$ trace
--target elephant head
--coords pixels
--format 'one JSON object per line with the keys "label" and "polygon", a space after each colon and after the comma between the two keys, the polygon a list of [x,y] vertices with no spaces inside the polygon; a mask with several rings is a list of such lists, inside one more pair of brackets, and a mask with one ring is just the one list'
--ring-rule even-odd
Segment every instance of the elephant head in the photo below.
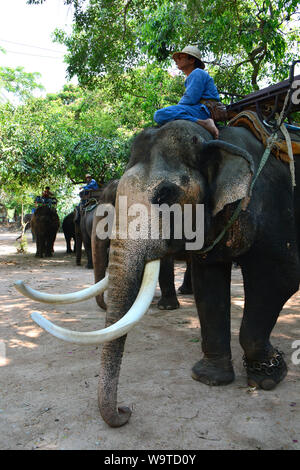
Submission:
{"label": "elephant head", "polygon": [[[132,412],[127,408],[117,408],[117,388],[126,335],[132,325],[136,323],[151,302],[157,280],[160,259],[170,254],[185,251],[188,246],[186,233],[182,230],[181,235],[176,232],[178,220],[175,216],[170,218],[168,235],[164,234],[162,221],[158,207],[164,204],[169,207],[175,205],[179,208],[191,207],[191,226],[197,229],[196,210],[197,205],[204,204],[205,240],[214,237],[220,224],[226,222],[226,206],[249,196],[250,188],[253,172],[253,163],[250,155],[241,148],[222,141],[208,141],[206,131],[198,125],[187,121],[175,121],[158,128],[147,129],[137,136],[133,144],[129,164],[118,185],[115,208],[115,224],[110,242],[109,265],[109,280],[107,300],[106,327],[102,332],[78,333],[74,336],[62,329],[54,330],[53,325],[35,316],[35,320],[49,331],[66,340],[84,343],[97,343],[105,341],[102,350],[98,398],[100,411],[103,418],[110,426],[117,427],[126,423]],[[135,312],[136,304],[143,306],[143,312]],[[140,287],[147,292],[146,298],[141,298]],[[157,230],[153,231],[153,224]]]}
{"label": "elephant head", "polygon": [[[170,237],[165,239],[160,235],[157,240],[151,237],[153,218],[152,206],[165,204],[169,206],[177,204],[181,207],[205,203],[205,220],[207,236],[214,230],[214,220],[227,205],[249,196],[250,185],[253,173],[253,163],[250,155],[242,149],[221,141],[206,142],[200,126],[183,121],[175,121],[160,128],[147,130],[138,136],[133,144],[130,162],[125,173],[119,182],[116,199],[116,238],[111,240],[109,262],[109,284],[107,301],[108,305],[106,321],[108,326],[117,321],[131,306],[138,293],[144,268],[147,262],[159,259],[169,254],[185,250],[185,237],[174,239],[175,227],[171,220]],[[124,336],[103,346],[102,353],[101,375],[99,385],[99,403],[100,411],[105,421],[112,426],[119,426],[127,422],[130,415],[130,409],[117,409],[117,384],[125,340]],[[126,203],[127,224],[122,227],[121,205]],[[131,223],[137,228],[136,239],[128,237]],[[134,217],[140,209],[138,225]],[[124,227],[128,228],[128,234],[124,233]]]}

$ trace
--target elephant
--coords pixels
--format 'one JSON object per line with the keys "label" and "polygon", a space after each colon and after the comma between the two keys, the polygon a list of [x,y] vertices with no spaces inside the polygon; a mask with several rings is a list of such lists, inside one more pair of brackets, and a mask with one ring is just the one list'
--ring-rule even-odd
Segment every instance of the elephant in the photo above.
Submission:
{"label": "elephant", "polygon": [[34,256],[41,257],[46,256],[52,257],[54,250],[54,244],[59,227],[59,218],[55,208],[46,205],[42,205],[37,208],[32,217],[31,222],[31,227],[32,231],[35,236],[36,240],[36,255]]}
{"label": "elephant", "polygon": [[[107,287],[107,307],[105,329],[91,332],[74,332],[56,326],[37,313],[31,316],[39,325],[59,338],[79,344],[103,344],[99,377],[98,402],[101,415],[105,422],[112,427],[123,426],[130,419],[131,411],[127,406],[118,407],[117,388],[127,334],[147,310],[151,302],[159,275],[160,261],[167,257],[188,256],[191,263],[192,286],[200,323],[203,355],[193,366],[191,373],[193,379],[206,385],[219,386],[234,382],[235,376],[231,355],[230,294],[232,263],[239,263],[243,275],[245,303],[239,338],[244,354],[243,358],[248,384],[266,390],[274,389],[286,376],[287,367],[282,353],[271,344],[270,337],[280,312],[286,301],[299,289],[300,271],[298,237],[299,215],[293,204],[299,201],[299,186],[293,189],[290,166],[272,155],[264,162],[265,148],[250,131],[242,127],[223,127],[218,140],[212,140],[210,134],[198,124],[177,119],[160,127],[146,129],[137,135],[132,145],[130,160],[117,188],[115,210],[115,223],[111,234],[108,267],[109,276],[99,283],[98,295]],[[180,207],[182,212],[170,218],[168,237],[163,231],[163,219],[158,209],[164,204],[168,207]],[[187,212],[191,226],[178,229]],[[296,182],[300,177],[300,160],[295,159]],[[140,218],[136,218],[137,204],[140,211]],[[123,211],[125,202],[128,210]]]}
{"label": "elephant", "polygon": [[33,213],[26,213],[24,217],[24,223],[26,224],[25,229],[25,233],[30,227],[31,231],[32,237],[32,242],[34,242],[36,241],[34,233],[33,233],[31,224]]}
{"label": "elephant", "polygon": [[[75,252],[76,254],[76,247],[75,226],[74,220],[75,214],[75,210],[74,210],[70,213],[63,219],[62,226],[63,231],[66,243],[66,253],[70,253]],[[72,251],[71,242],[72,238],[74,242],[74,247]]]}
{"label": "elephant", "polygon": [[82,249],[82,244],[83,244],[87,258],[86,269],[93,269],[92,251],[91,244],[91,237],[93,221],[95,210],[97,206],[97,202],[93,201],[92,203],[87,205],[83,207],[78,207],[75,209],[76,213],[74,220],[75,228],[76,252],[76,263],[79,267],[81,265]]}

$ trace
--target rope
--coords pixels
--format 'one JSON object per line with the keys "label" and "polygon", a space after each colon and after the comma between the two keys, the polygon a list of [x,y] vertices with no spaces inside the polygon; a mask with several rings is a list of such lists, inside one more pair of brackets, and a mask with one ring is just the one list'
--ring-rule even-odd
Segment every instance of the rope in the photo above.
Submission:
{"label": "rope", "polygon": [[[202,254],[210,252],[215,246],[224,236],[227,231],[233,224],[239,216],[242,209],[244,210],[245,201],[244,197],[239,203],[230,219],[225,227],[214,241],[208,248],[196,252]],[[276,140],[277,136],[276,134],[270,136],[268,140],[267,146],[262,157],[258,168],[255,176],[252,181],[250,186],[248,199],[250,197],[253,188],[259,175],[260,174],[268,159],[271,152],[271,149]]]}
{"label": "rope", "polygon": [[290,160],[289,164],[290,168],[292,183],[293,187],[296,187],[295,172],[294,156],[293,153],[291,139],[289,134],[284,124],[282,123],[280,127],[281,130],[285,138],[287,145],[288,153]]}

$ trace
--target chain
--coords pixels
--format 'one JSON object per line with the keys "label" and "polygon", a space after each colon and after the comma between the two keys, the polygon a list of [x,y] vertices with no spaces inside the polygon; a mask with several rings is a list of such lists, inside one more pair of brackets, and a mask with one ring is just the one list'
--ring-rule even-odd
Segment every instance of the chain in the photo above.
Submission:
{"label": "chain", "polygon": [[247,360],[245,354],[243,357],[243,364],[245,368],[246,368],[248,372],[255,372],[259,374],[261,374],[272,375],[275,370],[275,368],[279,368],[282,366],[283,362],[284,353],[283,352],[276,349],[274,349],[274,353],[272,357],[267,361],[262,362],[256,361],[251,361]]}

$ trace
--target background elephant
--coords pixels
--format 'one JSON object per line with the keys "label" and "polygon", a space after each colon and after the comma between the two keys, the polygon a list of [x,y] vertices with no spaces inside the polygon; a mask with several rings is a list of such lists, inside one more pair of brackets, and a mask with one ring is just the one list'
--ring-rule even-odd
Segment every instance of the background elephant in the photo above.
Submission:
{"label": "background elephant", "polygon": [[[295,218],[293,204],[293,192],[289,165],[271,155],[250,194],[250,185],[264,151],[263,145],[245,128],[224,128],[221,132],[221,140],[207,142],[210,138],[207,132],[198,125],[185,121],[175,121],[156,129],[147,129],[138,136],[133,143],[130,162],[118,186],[116,200],[116,214],[118,214],[120,196],[127,196],[128,207],[138,202],[150,209],[150,204],[195,204],[204,203],[205,237],[205,247],[209,247],[227,224],[239,202],[244,201],[244,209],[216,246],[209,252],[190,253],[192,266],[192,283],[201,326],[203,358],[194,365],[191,375],[194,379],[209,385],[222,385],[234,381],[234,372],[231,360],[230,335],[230,282],[232,261],[238,262],[242,269],[245,293],[245,310],[240,332],[240,342],[245,354],[244,359],[249,384],[266,389],[273,389],[286,375],[286,365],[281,354],[270,344],[270,335],[284,303],[299,289],[299,262],[295,224],[299,225],[299,220]],[[107,302],[106,327],[112,325],[129,310],[138,294],[145,265],[153,260],[186,251],[186,240],[180,240],[122,239],[118,237],[111,241],[109,260],[109,284]],[[99,386],[99,406],[102,417],[110,426],[121,426],[128,421],[131,411],[126,407],[117,408],[117,386],[126,335],[104,344],[102,352]],[[298,176],[300,162],[296,160],[296,176]],[[121,221],[117,222],[117,235]],[[296,187],[295,199],[300,190]]]}
{"label": "background elephant", "polygon": [[[62,227],[64,235],[66,242],[66,253],[69,253],[76,252],[76,246],[75,225],[74,220],[75,214],[75,210],[74,210],[66,216],[63,220]],[[73,238],[74,246],[72,251],[71,242]]]}
{"label": "background elephant", "polygon": [[37,208],[32,217],[31,223],[31,227],[36,239],[36,256],[39,257],[47,256],[52,256],[54,251],[54,244],[56,237],[57,232],[59,228],[59,218],[55,209],[52,206],[51,208],[46,205],[44,205]]}
{"label": "background elephant", "polygon": [[25,231],[25,232],[30,229],[31,230],[32,238],[32,242],[35,242],[35,236],[32,230],[31,222],[32,220],[33,213],[26,213],[24,216],[24,223],[26,224]]}
{"label": "background elephant", "polygon": [[76,251],[76,264],[81,266],[82,250],[82,244],[83,244],[87,258],[86,268],[91,269],[93,268],[93,264],[91,243],[91,239],[93,220],[97,204],[94,200],[84,206],[79,206],[76,210],[76,214],[74,219],[75,229]]}

